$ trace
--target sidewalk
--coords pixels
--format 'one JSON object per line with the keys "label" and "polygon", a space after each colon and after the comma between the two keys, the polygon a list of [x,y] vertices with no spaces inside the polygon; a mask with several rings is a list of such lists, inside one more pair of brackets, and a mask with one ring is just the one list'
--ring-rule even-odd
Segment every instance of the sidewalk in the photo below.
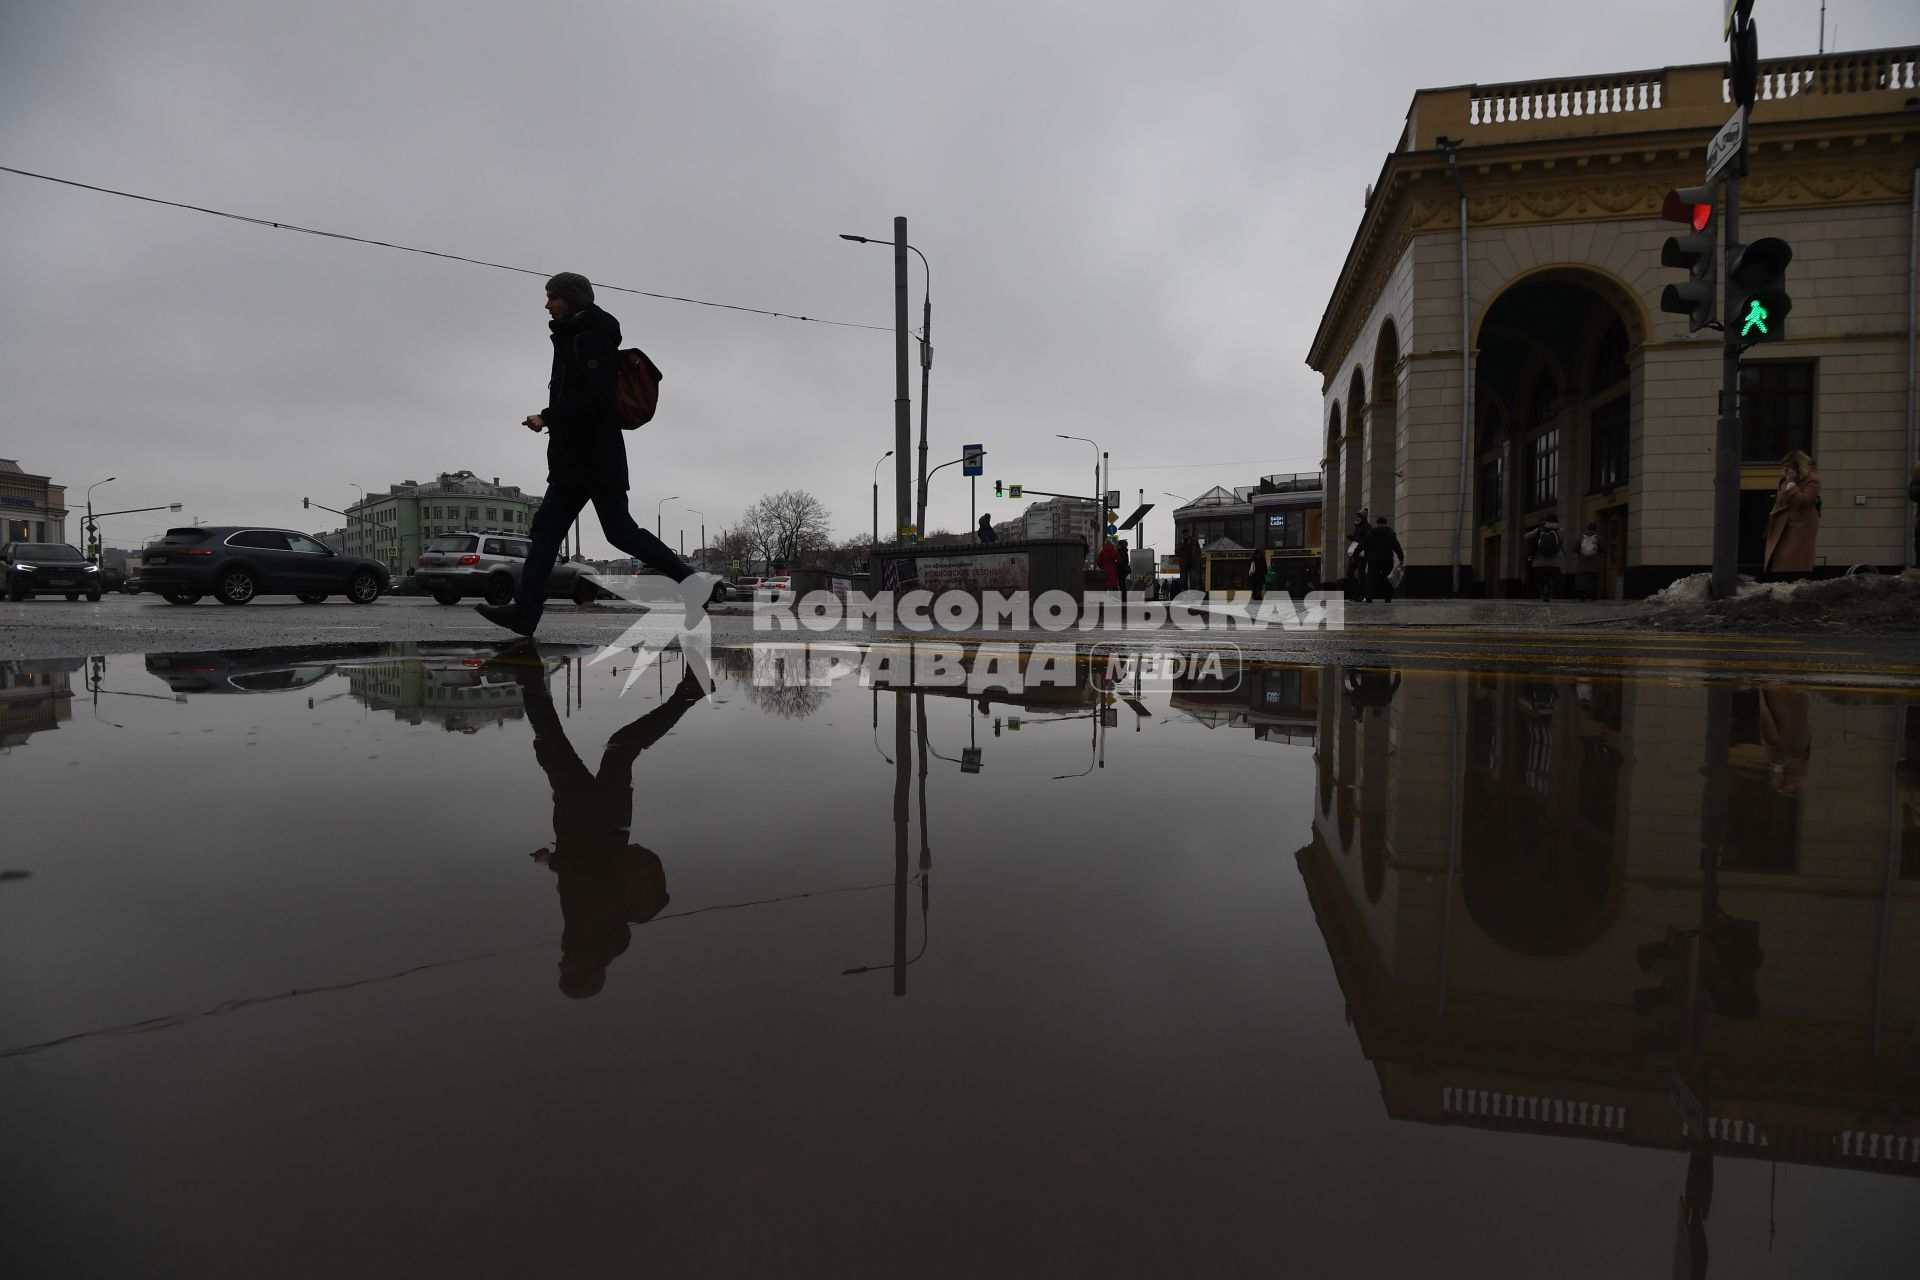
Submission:
{"label": "sidewalk", "polygon": [[1382,626],[1470,627],[1492,630],[1547,630],[1624,620],[1645,611],[1644,601],[1614,600],[1587,602],[1561,600],[1548,604],[1535,599],[1410,599],[1387,604],[1360,604],[1349,600],[1345,607],[1345,624],[1348,629]]}

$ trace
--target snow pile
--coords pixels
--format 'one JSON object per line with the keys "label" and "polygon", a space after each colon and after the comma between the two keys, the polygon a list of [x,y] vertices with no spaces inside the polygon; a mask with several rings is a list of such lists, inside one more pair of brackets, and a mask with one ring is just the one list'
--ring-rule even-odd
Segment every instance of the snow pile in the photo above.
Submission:
{"label": "snow pile", "polygon": [[1741,579],[1734,599],[1715,601],[1708,599],[1709,575],[1702,573],[1683,578],[1647,598],[1647,611],[1636,619],[1634,625],[1664,630],[1772,632],[1847,630],[1920,634],[1920,571],[1897,575],[1861,574],[1850,577],[1770,583]]}

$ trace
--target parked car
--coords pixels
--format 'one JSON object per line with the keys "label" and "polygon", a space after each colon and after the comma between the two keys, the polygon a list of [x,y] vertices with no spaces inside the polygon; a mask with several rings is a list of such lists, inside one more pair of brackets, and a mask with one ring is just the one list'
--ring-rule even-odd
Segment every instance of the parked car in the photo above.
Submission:
{"label": "parked car", "polygon": [[293,595],[303,603],[316,604],[337,593],[356,604],[373,603],[387,588],[390,576],[385,564],[370,558],[341,554],[298,531],[250,526],[203,526],[171,529],[143,550],[141,570],[129,583],[137,591],[156,593],[175,605],[190,605],[210,594],[223,605],[242,605],[260,595]]}
{"label": "parked car", "polygon": [[[454,605],[467,598],[480,598],[497,605],[512,601],[530,549],[527,538],[489,532],[457,532],[434,537],[418,559],[412,581],[442,605]],[[582,604],[614,595],[598,582],[593,566],[561,561],[555,565],[547,590],[548,598],[566,598]]]}
{"label": "parked car", "polygon": [[770,601],[777,602],[784,596],[790,596],[792,592],[790,576],[783,575],[760,579],[759,591],[764,592]]}
{"label": "parked car", "polygon": [[163,680],[173,692],[181,694],[275,692],[307,688],[339,669],[338,664],[379,658],[388,647],[375,643],[349,642],[309,646],[277,646],[240,650],[172,652],[147,655],[145,662],[147,671]]}
{"label": "parked car", "polygon": [[97,566],[87,562],[79,550],[67,544],[16,542],[0,545],[0,580],[9,599],[21,602],[37,594],[62,594],[70,601],[75,601],[84,593],[90,601],[98,601],[102,594],[104,578]]}

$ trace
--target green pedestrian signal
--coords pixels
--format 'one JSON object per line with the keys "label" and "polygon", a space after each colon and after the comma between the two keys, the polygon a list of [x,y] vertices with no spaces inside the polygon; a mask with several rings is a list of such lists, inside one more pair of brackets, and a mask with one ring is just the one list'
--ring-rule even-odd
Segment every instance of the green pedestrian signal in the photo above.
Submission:
{"label": "green pedestrian signal", "polygon": [[1741,336],[1746,337],[1757,328],[1762,335],[1769,333],[1766,323],[1769,314],[1761,301],[1755,299],[1749,301],[1749,308],[1741,330]]}

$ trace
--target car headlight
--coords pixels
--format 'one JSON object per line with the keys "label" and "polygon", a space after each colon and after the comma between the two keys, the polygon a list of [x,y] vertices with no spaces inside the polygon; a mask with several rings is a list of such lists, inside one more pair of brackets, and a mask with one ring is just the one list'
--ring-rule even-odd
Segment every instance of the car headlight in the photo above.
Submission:
{"label": "car headlight", "polygon": [[15,572],[34,572],[34,567],[30,565],[16,563],[12,567]]}
{"label": "car headlight", "polygon": [[95,565],[89,564],[83,567],[85,572],[95,573],[99,572],[99,567]]}

